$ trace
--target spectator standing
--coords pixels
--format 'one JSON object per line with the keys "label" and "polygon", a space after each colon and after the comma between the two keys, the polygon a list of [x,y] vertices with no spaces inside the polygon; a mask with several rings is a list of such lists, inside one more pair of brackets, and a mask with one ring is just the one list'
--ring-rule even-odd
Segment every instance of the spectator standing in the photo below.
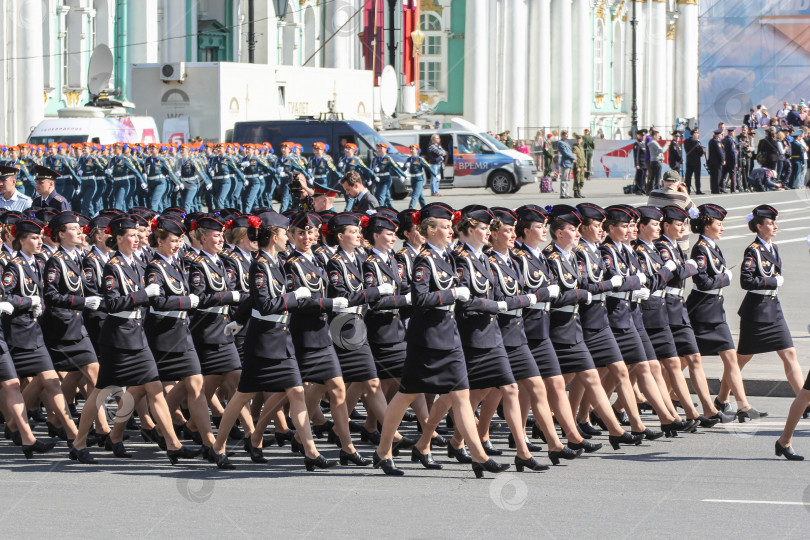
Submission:
{"label": "spectator standing", "polygon": [[707,167],[709,171],[710,179],[710,189],[712,194],[719,194],[723,168],[726,161],[725,150],[722,141],[723,130],[718,128],[714,132],[714,136],[709,142],[708,146]]}
{"label": "spectator standing", "polygon": [[557,148],[559,164],[559,168],[558,172],[560,181],[560,189],[561,199],[572,198],[568,191],[568,183],[571,175],[572,169],[576,161],[576,157],[567,140],[568,132],[564,130],[560,134],[560,139],[557,143]]}
{"label": "spectator standing", "polygon": [[684,146],[686,160],[685,181],[687,190],[691,195],[692,189],[692,178],[694,177],[696,192],[697,195],[702,195],[700,180],[701,175],[702,159],[705,154],[705,151],[700,141],[699,134],[699,130],[695,129],[690,133],[690,138],[685,141]]}
{"label": "spectator standing", "polygon": [[573,151],[575,156],[574,171],[574,198],[584,198],[581,192],[584,186],[584,182],[586,177],[586,151],[583,141],[583,137],[575,133],[574,136],[576,142],[573,147]]}
{"label": "spectator standing", "polygon": [[664,155],[668,145],[662,147],[660,143],[660,133],[656,130],[651,130],[651,140],[647,143],[647,147],[649,154],[649,169],[647,181],[646,192],[648,194],[654,189],[658,189],[660,185]]}
{"label": "spectator standing", "polygon": [[427,153],[427,160],[431,167],[433,174],[431,181],[431,196],[439,196],[440,182],[443,176],[443,168],[447,157],[447,153],[441,145],[441,140],[439,134],[432,134]]}
{"label": "spectator standing", "polygon": [[723,167],[720,185],[720,193],[725,193],[725,179],[730,176],[730,190],[733,194],[737,189],[735,173],[738,162],[737,146],[734,137],[734,127],[728,128],[726,136],[722,140],[725,157],[725,163]]}
{"label": "spectator standing", "polygon": [[633,158],[636,170],[634,192],[637,195],[645,195],[646,183],[647,170],[644,159],[645,153],[645,145],[644,140],[645,134],[645,130],[640,130],[636,132],[636,139],[633,145]]}
{"label": "spectator standing", "polygon": [[585,128],[582,138],[582,144],[584,148],[585,156],[585,177],[589,179],[593,177],[593,157],[595,149],[595,142],[593,137],[591,134],[590,129]]}
{"label": "spectator standing", "polygon": [[680,174],[683,163],[683,156],[681,142],[682,131],[676,130],[672,132],[672,138],[669,145],[668,158],[668,163],[670,168],[676,171]]}
{"label": "spectator standing", "polygon": [[791,109],[787,115],[786,120],[787,124],[794,127],[801,127],[803,123],[802,117],[801,116],[796,105],[792,105]]}
{"label": "spectator standing", "polygon": [[791,154],[790,159],[792,170],[791,181],[789,185],[790,189],[798,189],[803,187],[807,161],[807,147],[804,140],[804,131],[801,129],[793,133],[793,140],[791,144]]}

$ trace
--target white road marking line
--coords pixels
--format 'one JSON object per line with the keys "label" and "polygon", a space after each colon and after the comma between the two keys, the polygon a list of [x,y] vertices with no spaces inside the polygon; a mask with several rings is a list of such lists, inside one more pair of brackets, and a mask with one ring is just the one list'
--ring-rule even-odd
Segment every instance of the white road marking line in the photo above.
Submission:
{"label": "white road marking line", "polygon": [[810,506],[810,503],[791,501],[773,501],[751,500],[734,500],[712,499],[703,499],[701,502],[730,504],[749,504],[772,505],[802,506]]}
{"label": "white road marking line", "polygon": [[[777,224],[781,226],[783,223],[795,221],[805,221],[808,219],[805,215],[801,217],[797,217],[784,219],[778,219]],[[748,226],[747,222],[743,224],[727,226],[723,227],[726,231],[731,229],[746,228],[746,230]]]}
{"label": "white road marking line", "polygon": [[[806,202],[808,201],[804,199],[793,199],[795,200],[778,201],[773,203],[772,206],[781,205],[796,204]],[[750,209],[749,210],[753,207],[749,206],[740,206],[738,207],[725,208],[728,213],[735,210]]]}

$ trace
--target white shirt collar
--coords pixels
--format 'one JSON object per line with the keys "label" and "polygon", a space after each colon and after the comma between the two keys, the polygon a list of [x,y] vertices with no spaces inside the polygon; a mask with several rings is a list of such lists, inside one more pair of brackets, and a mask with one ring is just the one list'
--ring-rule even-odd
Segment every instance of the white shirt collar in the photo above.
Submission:
{"label": "white shirt collar", "polygon": [[123,252],[119,252],[121,256],[128,265],[132,266],[134,262],[134,258],[132,258],[124,254]]}
{"label": "white shirt collar", "polygon": [[106,254],[101,251],[98,247],[98,246],[93,245],[93,249],[105,263],[109,260],[109,255]]}
{"label": "white shirt collar", "polygon": [[571,252],[565,250],[555,243],[554,246],[557,249],[561,252],[566,259],[569,259],[571,255]]}
{"label": "white shirt collar", "polygon": [[420,250],[409,243],[407,242],[404,244],[413,252],[418,254]]}
{"label": "white shirt collar", "polygon": [[162,258],[169,264],[173,264],[173,260],[170,258],[165,257],[163,254],[158,251],[156,251],[156,254],[160,256]]}
{"label": "white shirt collar", "polygon": [[251,261],[252,257],[253,256],[249,253],[243,250],[242,248],[237,245],[235,248],[238,249],[246,260]]}
{"label": "white shirt collar", "polygon": [[217,255],[213,255],[204,250],[201,250],[201,252],[205,254],[207,256],[216,264],[220,263],[219,262],[219,258]]}
{"label": "white shirt collar", "polygon": [[581,238],[581,239],[591,251],[595,253],[598,249],[598,247],[594,244],[590,242],[583,238]]}
{"label": "white shirt collar", "polygon": [[18,253],[28,264],[33,264],[36,259],[34,258],[36,257],[31,257],[29,258],[24,252],[20,250]]}
{"label": "white shirt collar", "polygon": [[764,245],[769,252],[772,251],[772,244],[773,243],[764,241],[762,238],[757,235],[757,239],[760,243]]}
{"label": "white shirt collar", "polygon": [[377,254],[380,258],[386,262],[388,262],[389,256],[388,254],[381,251],[376,248],[372,248],[372,252]]}
{"label": "white shirt collar", "polygon": [[667,236],[662,234],[661,237],[663,238],[673,246],[677,246],[678,245],[676,241],[673,240]]}
{"label": "white shirt collar", "polygon": [[715,241],[711,239],[704,235],[701,235],[701,238],[705,240],[713,249],[714,247],[715,249],[716,245]]}
{"label": "white shirt collar", "polygon": [[443,257],[447,255],[447,253],[445,249],[441,249],[432,244],[426,241],[426,245],[431,249],[436,252]]}
{"label": "white shirt collar", "polygon": [[298,253],[310,262],[314,262],[313,256],[311,250],[310,253],[305,253],[300,251],[296,249],[295,251]]}
{"label": "white shirt collar", "polygon": [[480,259],[480,258],[482,254],[481,250],[477,250],[474,248],[469,244],[465,242],[465,244],[475,257],[475,258]]}
{"label": "white shirt collar", "polygon": [[522,244],[535,258],[540,259],[541,257],[542,251],[539,249],[534,248],[526,244]]}
{"label": "white shirt collar", "polygon": [[492,252],[493,253],[497,256],[505,263],[509,266],[511,258],[509,254],[504,254],[500,252],[493,249]]}

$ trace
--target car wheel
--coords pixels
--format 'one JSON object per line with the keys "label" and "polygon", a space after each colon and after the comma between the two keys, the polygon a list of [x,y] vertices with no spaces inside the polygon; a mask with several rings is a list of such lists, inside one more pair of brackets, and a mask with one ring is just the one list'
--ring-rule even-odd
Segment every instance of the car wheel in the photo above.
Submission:
{"label": "car wheel", "polygon": [[495,194],[507,194],[512,191],[514,183],[511,174],[505,171],[497,171],[490,176],[489,186]]}

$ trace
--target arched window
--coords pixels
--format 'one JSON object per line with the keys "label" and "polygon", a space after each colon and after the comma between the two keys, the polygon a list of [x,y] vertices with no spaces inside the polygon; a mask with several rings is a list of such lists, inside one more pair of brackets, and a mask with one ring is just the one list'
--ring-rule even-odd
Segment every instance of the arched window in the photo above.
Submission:
{"label": "arched window", "polygon": [[420,59],[420,92],[439,92],[443,90],[444,52],[444,35],[439,14],[435,12],[423,11],[420,18],[420,29],[425,33],[425,38]]}
{"label": "arched window", "polygon": [[604,69],[605,63],[604,24],[601,19],[597,19],[596,24],[596,28],[594,38],[594,88],[595,93],[600,94],[604,94]]}

